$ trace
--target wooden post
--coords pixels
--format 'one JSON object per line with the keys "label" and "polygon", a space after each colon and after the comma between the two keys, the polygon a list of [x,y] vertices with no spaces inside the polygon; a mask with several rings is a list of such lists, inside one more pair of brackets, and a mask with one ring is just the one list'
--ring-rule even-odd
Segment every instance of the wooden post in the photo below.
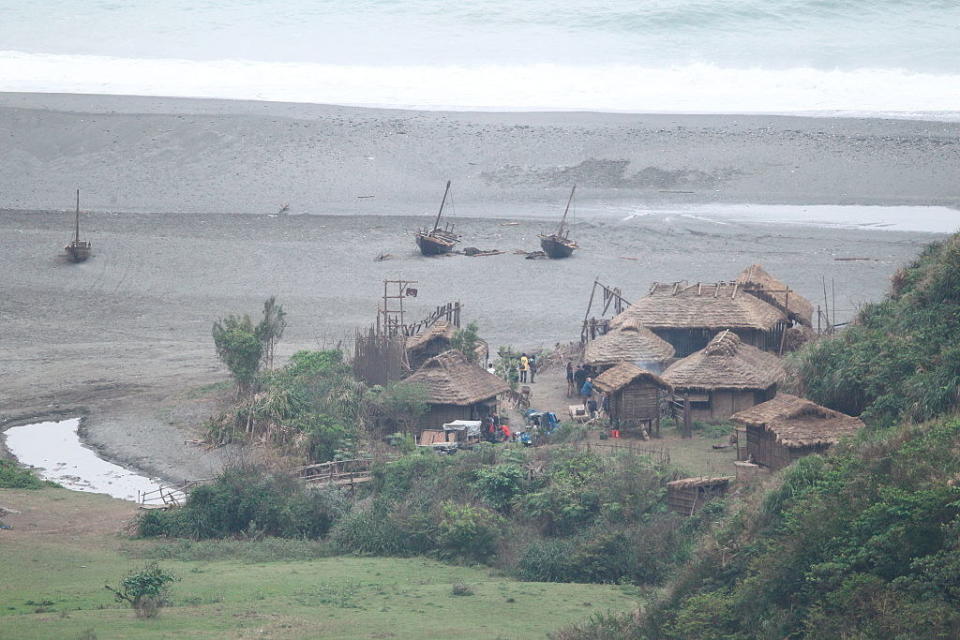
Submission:
{"label": "wooden post", "polygon": [[692,415],[689,396],[686,392],[683,397],[684,403],[683,428],[682,435],[683,439],[692,438]]}

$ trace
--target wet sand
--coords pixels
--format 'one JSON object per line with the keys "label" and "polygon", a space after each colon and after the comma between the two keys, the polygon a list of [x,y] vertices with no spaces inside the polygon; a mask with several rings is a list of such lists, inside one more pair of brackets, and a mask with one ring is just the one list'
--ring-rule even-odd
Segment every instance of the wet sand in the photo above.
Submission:
{"label": "wet sand", "polygon": [[[85,437],[110,457],[172,480],[206,476],[234,452],[204,450],[183,444],[229,394],[198,395],[189,390],[227,377],[214,354],[210,330],[214,319],[235,311],[257,314],[264,298],[276,294],[289,315],[281,356],[302,348],[348,346],[355,328],[373,323],[384,278],[416,279],[420,296],[407,305],[412,319],[451,299],[463,301],[465,321],[476,321],[490,343],[533,348],[577,339],[593,278],[621,288],[628,299],[642,296],[653,281],[733,279],[744,266],[758,262],[817,304],[835,281],[838,322],[848,320],[858,305],[881,298],[895,269],[938,235],[860,227],[786,225],[661,211],[636,217],[653,205],[744,201],[795,204],[825,203],[954,204],[958,201],[957,125],[937,123],[722,117],[606,116],[591,114],[445,114],[372,111],[303,105],[230,104],[226,116],[215,101],[0,95],[0,140],[14,140],[0,169],[0,316],[3,377],[0,381],[0,426],[35,416],[86,414]],[[508,250],[499,256],[427,258],[417,255],[411,233],[435,211],[445,177],[454,179],[456,222],[467,246]],[[567,261],[525,260],[511,250],[537,248],[536,234],[554,226],[571,180],[585,191],[572,232],[583,248]],[[93,241],[94,256],[84,264],[69,264],[59,254],[70,235],[72,216],[67,209],[75,183],[84,184],[83,234]],[[285,201],[294,213],[339,214],[270,216]]]}

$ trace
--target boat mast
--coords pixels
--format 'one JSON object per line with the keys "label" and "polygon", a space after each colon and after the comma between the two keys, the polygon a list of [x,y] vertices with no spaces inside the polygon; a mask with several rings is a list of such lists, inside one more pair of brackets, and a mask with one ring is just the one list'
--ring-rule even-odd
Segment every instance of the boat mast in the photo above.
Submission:
{"label": "boat mast", "polygon": [[566,218],[571,205],[575,190],[576,186],[575,184],[572,189],[565,209],[560,224],[557,235],[562,236]]}
{"label": "boat mast", "polygon": [[79,245],[79,187],[76,191],[76,210],[75,243]]}
{"label": "boat mast", "polygon": [[435,223],[433,230],[436,231],[439,227],[439,223],[448,193],[452,182],[448,179],[442,201],[440,207]]}

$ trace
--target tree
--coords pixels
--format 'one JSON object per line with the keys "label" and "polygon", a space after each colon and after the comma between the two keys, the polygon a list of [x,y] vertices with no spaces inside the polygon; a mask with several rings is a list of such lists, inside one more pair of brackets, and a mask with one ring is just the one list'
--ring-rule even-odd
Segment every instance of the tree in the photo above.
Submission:
{"label": "tree", "polygon": [[457,329],[451,341],[451,347],[463,353],[469,360],[475,364],[479,364],[479,359],[478,349],[483,342],[478,334],[478,327],[476,323],[472,322],[465,328]]}
{"label": "tree", "polygon": [[238,385],[238,396],[244,395],[252,390],[263,357],[263,346],[249,317],[246,313],[242,316],[230,315],[214,322],[212,332],[217,354],[233,375]]}
{"label": "tree", "polygon": [[268,370],[273,368],[275,346],[281,337],[287,324],[285,319],[286,315],[282,306],[276,303],[276,297],[272,296],[264,302],[263,317],[261,321],[257,326],[255,332],[263,347],[263,364]]}

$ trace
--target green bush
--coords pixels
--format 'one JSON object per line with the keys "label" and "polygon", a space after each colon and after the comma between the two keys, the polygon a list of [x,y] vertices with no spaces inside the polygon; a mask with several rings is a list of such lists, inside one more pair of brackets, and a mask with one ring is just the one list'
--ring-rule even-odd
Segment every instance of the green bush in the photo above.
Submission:
{"label": "green bush", "polygon": [[437,525],[437,541],[441,555],[445,557],[460,558],[482,562],[486,561],[495,553],[503,524],[502,519],[496,514],[486,508],[467,505],[461,505],[449,501],[440,505],[439,521]]}
{"label": "green bush", "polygon": [[13,489],[37,489],[49,486],[57,486],[56,483],[40,480],[36,476],[32,470],[20,466],[14,462],[0,459],[0,488]]}
{"label": "green bush", "polygon": [[294,478],[284,475],[271,475],[250,467],[233,467],[225,470],[214,483],[198,487],[192,491],[184,508],[170,511],[147,511],[139,520],[138,531],[141,536],[187,537],[195,539],[220,538],[240,535],[257,536],[295,537],[314,539],[323,537],[348,508],[346,497],[334,490],[305,487]]}
{"label": "green bush", "polygon": [[180,579],[174,575],[161,568],[156,562],[149,562],[141,569],[132,571],[121,579],[116,589],[107,585],[105,588],[113,593],[117,602],[126,602],[133,607],[138,617],[147,618],[155,617],[158,613],[160,608],[168,603],[169,584]]}

